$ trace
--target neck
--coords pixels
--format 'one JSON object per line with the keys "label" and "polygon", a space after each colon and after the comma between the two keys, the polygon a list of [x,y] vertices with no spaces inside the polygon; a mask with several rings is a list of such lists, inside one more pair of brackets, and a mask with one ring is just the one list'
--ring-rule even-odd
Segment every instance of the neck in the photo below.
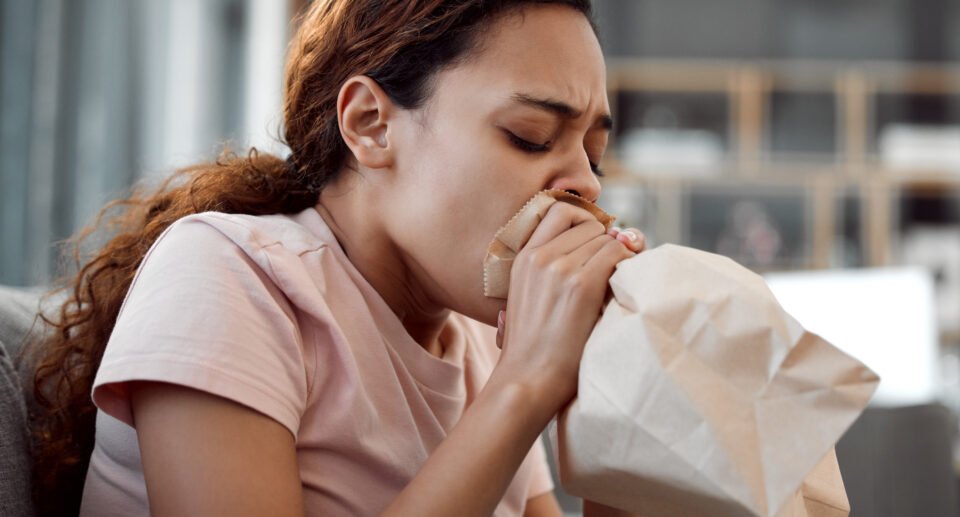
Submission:
{"label": "neck", "polygon": [[367,184],[353,179],[359,176],[349,170],[342,173],[339,180],[323,189],[316,208],[332,231],[352,264],[378,293],[400,320],[409,335],[426,350],[435,356],[442,356],[443,348],[440,342],[440,336],[449,315],[449,310],[433,302],[412,273],[407,258],[389,236],[378,214],[372,213],[370,207],[386,206],[374,194]]}

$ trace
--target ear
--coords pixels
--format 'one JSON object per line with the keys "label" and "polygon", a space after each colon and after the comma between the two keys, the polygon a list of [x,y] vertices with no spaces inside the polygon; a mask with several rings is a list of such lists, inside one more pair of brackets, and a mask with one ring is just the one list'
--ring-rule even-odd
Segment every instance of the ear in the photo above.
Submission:
{"label": "ear", "polygon": [[346,81],[340,90],[337,103],[338,119],[341,135],[359,164],[369,168],[383,168],[393,165],[393,150],[388,139],[388,125],[397,108],[376,81],[366,76],[354,76]]}

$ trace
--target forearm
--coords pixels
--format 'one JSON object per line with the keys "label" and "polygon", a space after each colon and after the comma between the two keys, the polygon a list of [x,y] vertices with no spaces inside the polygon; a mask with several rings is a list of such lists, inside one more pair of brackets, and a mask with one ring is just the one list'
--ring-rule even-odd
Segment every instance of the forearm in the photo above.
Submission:
{"label": "forearm", "polygon": [[632,514],[626,511],[607,506],[588,500],[583,500],[583,517],[643,517],[641,516]]}
{"label": "forearm", "polygon": [[535,403],[537,396],[533,388],[515,383],[498,385],[492,380],[464,413],[460,421],[427,461],[412,481],[383,513],[387,516],[406,516],[491,515],[539,434],[552,416],[551,412]]}

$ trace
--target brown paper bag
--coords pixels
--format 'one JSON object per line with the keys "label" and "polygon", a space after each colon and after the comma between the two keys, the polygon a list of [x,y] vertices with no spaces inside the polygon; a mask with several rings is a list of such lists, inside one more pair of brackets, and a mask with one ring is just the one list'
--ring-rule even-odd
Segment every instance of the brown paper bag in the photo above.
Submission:
{"label": "brown paper bag", "polygon": [[581,364],[578,397],[559,417],[559,465],[562,484],[570,493],[648,516],[707,515],[780,516],[820,515],[816,500],[832,508],[843,492],[840,476],[812,479],[800,505],[794,502],[802,484],[864,408],[879,381],[872,371],[815,335],[807,332],[781,308],[761,278],[727,258],[669,244],[620,263],[610,282],[614,295],[588,341]]}
{"label": "brown paper bag", "polygon": [[510,272],[515,256],[530,238],[551,205],[559,201],[567,202],[591,212],[608,230],[615,219],[592,203],[580,197],[561,190],[546,190],[539,193],[529,200],[507,224],[498,231],[489,247],[484,262],[484,296],[506,300],[509,286]]}
{"label": "brown paper bag", "polygon": [[[677,246],[664,246],[621,263],[610,282],[614,295],[588,341],[581,364],[578,396],[558,418],[556,452],[562,486],[574,495],[648,516],[745,516],[786,517],[847,515],[849,508],[832,447],[865,406],[879,382],[874,372],[804,329],[782,310],[760,277],[724,257]],[[524,245],[549,204],[533,200],[498,233],[488,258],[506,247],[515,255]],[[496,267],[485,268],[485,281],[505,297],[509,282]],[[505,235],[521,235],[508,246],[499,240]]]}
{"label": "brown paper bag", "polygon": [[850,511],[850,506],[844,488],[835,452],[831,450],[827,455],[804,480],[800,488],[791,499],[785,508],[779,513],[777,517],[846,517]]}

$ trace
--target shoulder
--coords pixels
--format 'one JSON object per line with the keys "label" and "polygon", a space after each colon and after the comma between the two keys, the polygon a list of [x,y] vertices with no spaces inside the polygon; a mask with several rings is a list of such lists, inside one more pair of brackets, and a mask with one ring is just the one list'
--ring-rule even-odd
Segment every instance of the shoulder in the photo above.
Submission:
{"label": "shoulder", "polygon": [[280,247],[296,255],[318,250],[328,245],[293,217],[284,215],[263,215],[229,214],[218,212],[205,212],[184,217],[172,224],[158,240],[169,239],[188,241],[192,244],[201,246],[207,243],[230,242],[251,254],[267,248]]}
{"label": "shoulder", "polygon": [[315,312],[325,310],[325,299],[315,288],[310,276],[323,276],[306,257],[325,248],[325,244],[295,221],[283,216],[240,216],[217,213],[202,213],[178,220],[159,237],[141,263],[120,310],[97,375],[94,399],[99,408],[127,423],[132,423],[126,384],[135,381],[159,381],[193,388],[241,403],[274,418],[296,433],[312,379],[312,352],[305,347],[300,308],[310,305]]}
{"label": "shoulder", "polygon": [[175,222],[163,232],[145,256],[143,267],[164,269],[167,275],[188,274],[191,270],[215,272],[219,275],[228,272],[254,274],[284,290],[301,290],[305,282],[311,284],[320,281],[333,269],[340,275],[339,267],[328,243],[312,228],[303,223],[297,215],[261,215],[229,214],[218,212],[206,212],[185,217]]}

